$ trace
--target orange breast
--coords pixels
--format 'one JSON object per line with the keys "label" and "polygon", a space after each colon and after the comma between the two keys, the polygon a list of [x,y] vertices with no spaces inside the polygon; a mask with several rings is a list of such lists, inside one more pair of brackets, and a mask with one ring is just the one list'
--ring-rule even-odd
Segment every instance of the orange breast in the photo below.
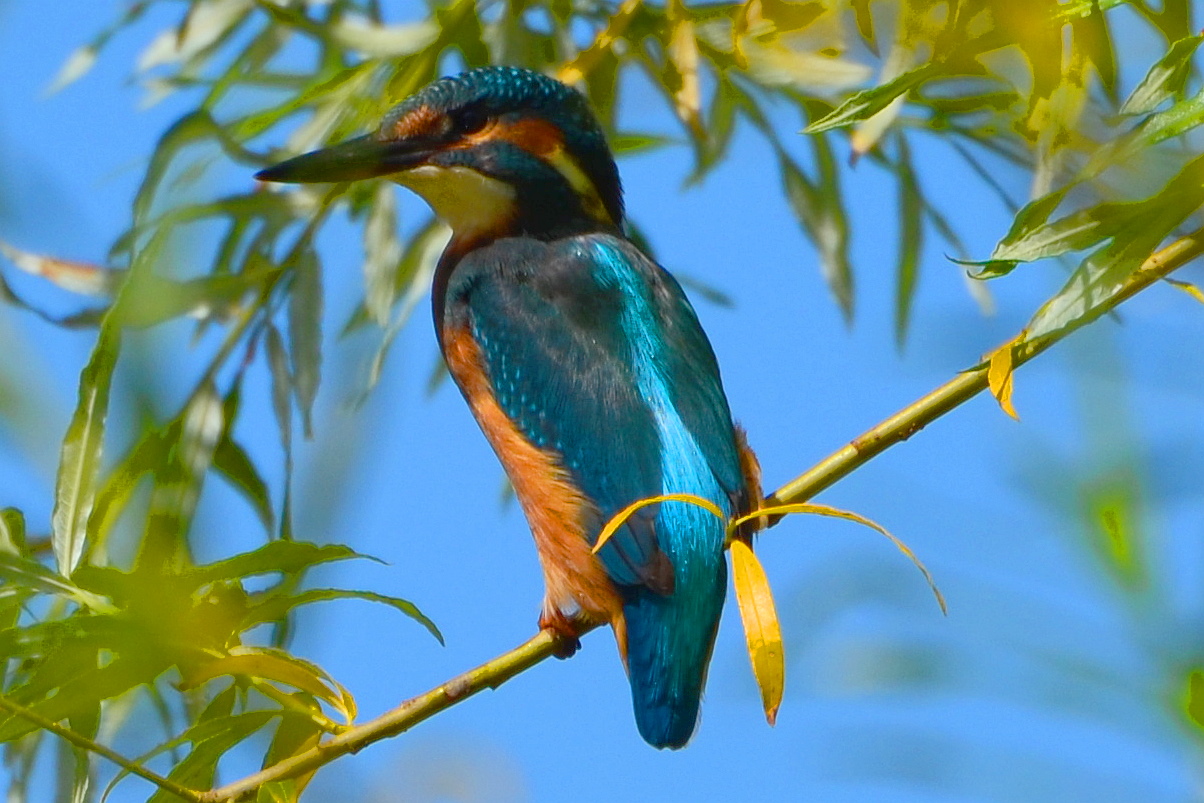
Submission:
{"label": "orange breast", "polygon": [[490,387],[480,349],[466,328],[449,328],[444,331],[443,346],[448,369],[463,392],[481,428],[505,468],[531,528],[547,584],[547,604],[567,614],[577,608],[592,623],[608,622],[614,626],[621,653],[626,651],[620,598],[600,561],[590,550],[586,529],[599,518],[596,508],[577,488],[556,454],[533,446],[498,405]]}

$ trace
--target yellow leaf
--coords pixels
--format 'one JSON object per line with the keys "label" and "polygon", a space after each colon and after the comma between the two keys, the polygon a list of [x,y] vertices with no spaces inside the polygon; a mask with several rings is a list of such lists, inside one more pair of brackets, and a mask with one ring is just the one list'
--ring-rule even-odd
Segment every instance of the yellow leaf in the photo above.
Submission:
{"label": "yellow leaf", "polygon": [[987,377],[990,391],[994,395],[1004,412],[1018,421],[1020,419],[1012,404],[1014,361],[1014,346],[1017,341],[1011,341],[990,354]]}
{"label": "yellow leaf", "polygon": [[734,541],[731,546],[734,585],[752,667],[761,694],[763,706],[769,724],[774,725],[783,696],[785,667],[783,643],[777,614],[766,574],[750,546],[743,541]]}
{"label": "yellow leaf", "polygon": [[698,66],[699,62],[699,52],[694,25],[681,0],[675,0],[668,5],[668,16],[672,27],[668,47],[668,60],[676,74],[677,84],[673,90],[675,109],[678,116],[696,136],[702,137],[704,133],[700,114],[701,104],[701,95]]}
{"label": "yellow leaf", "polygon": [[[794,503],[790,504],[775,505],[759,509],[731,521],[728,526],[729,534],[746,521],[761,517],[793,514],[797,513],[817,515],[843,519],[861,524],[874,530],[884,536],[919,569],[929,585],[943,613],[947,614],[947,604],[932,575],[923,563],[903,541],[872,520],[852,512],[826,505],[811,503]],[[733,541],[733,550],[737,542]]]}
{"label": "yellow leaf", "polygon": [[642,4],[642,0],[625,0],[611,17],[607,27],[598,34],[593,42],[585,49],[579,52],[572,61],[562,66],[555,74],[556,79],[570,85],[581,81],[623,34]]}
{"label": "yellow leaf", "polygon": [[1194,298],[1204,304],[1204,291],[1195,285],[1188,282],[1169,278],[1165,278],[1166,281]]}
{"label": "yellow leaf", "polygon": [[706,510],[724,521],[728,519],[716,504],[705,498],[692,494],[666,494],[638,500],[624,508],[616,514],[606,523],[591,551],[596,554],[603,546],[626,522],[628,518],[641,508],[654,504],[669,501],[683,502],[693,504]]}
{"label": "yellow leaf", "polygon": [[271,651],[260,648],[239,647],[233,649],[230,653],[193,669],[183,677],[180,686],[184,689],[192,688],[218,676],[242,676],[263,679],[292,686],[328,703],[350,723],[356,715],[354,700],[345,688],[318,666],[280,651]]}

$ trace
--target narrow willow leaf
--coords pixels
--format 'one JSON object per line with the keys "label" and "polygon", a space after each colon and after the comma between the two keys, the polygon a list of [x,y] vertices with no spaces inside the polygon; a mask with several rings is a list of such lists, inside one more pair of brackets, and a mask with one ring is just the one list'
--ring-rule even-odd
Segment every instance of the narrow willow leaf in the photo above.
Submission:
{"label": "narrow willow leaf", "polygon": [[606,543],[626,522],[634,513],[643,508],[652,505],[671,501],[691,504],[706,510],[726,523],[727,517],[715,503],[703,497],[694,494],[682,493],[674,493],[654,496],[638,500],[628,505],[611,517],[602,529],[592,548],[593,554],[599,552]]}
{"label": "narrow willow leaf", "polygon": [[117,291],[126,275],[126,271],[106,268],[96,264],[62,259],[23,251],[0,241],[0,253],[22,271],[46,280],[70,292],[93,296],[110,297]]}
{"label": "narrow willow leaf", "polygon": [[1166,110],[1150,115],[1130,133],[1110,142],[1095,151],[1081,172],[1085,176],[1093,176],[1112,166],[1123,164],[1152,146],[1171,138],[1183,135],[1204,123],[1204,88],[1196,94],[1176,103]]}
{"label": "narrow willow leaf", "polygon": [[853,512],[830,506],[814,503],[789,503],[760,508],[731,521],[728,526],[729,532],[733,532],[744,523],[763,517],[796,514],[818,515],[852,521],[874,530],[886,538],[905,556],[909,559],[925,578],[942,612],[947,613],[946,603],[929,570],[912,550],[899,538],[874,521]]}
{"label": "narrow willow leaf", "polygon": [[1135,211],[1141,208],[1140,204],[1128,203],[1104,203],[1088,209],[1077,211],[1050,223],[1031,230],[1010,242],[1004,241],[997,245],[991,256],[991,261],[1014,262],[1029,262],[1084,249],[1115,234],[1127,226]]}
{"label": "narrow willow leaf", "polygon": [[213,468],[237,490],[252,507],[267,532],[271,533],[275,525],[275,519],[268,486],[255,465],[242,447],[227,434],[218,444],[213,456]]}
{"label": "narrow willow leaf", "polygon": [[1030,338],[1034,339],[1054,333],[1083,320],[1113,297],[1133,272],[1156,247],[1157,240],[1145,236],[1128,239],[1122,234],[1111,244],[1101,247],[1085,258],[1060,291],[1037,311],[1026,328]]}
{"label": "narrow willow leaf", "polygon": [[282,651],[265,648],[241,647],[215,660],[192,667],[181,679],[181,688],[194,688],[207,681],[220,676],[246,676],[286,684],[327,702],[342,714],[347,721],[352,721],[355,712],[347,711],[341,689],[326,672],[316,665]]}
{"label": "narrow willow leaf", "polygon": [[357,599],[380,603],[390,606],[421,624],[443,645],[444,639],[438,628],[413,602],[400,598],[367,591],[328,588],[324,589],[309,589],[297,594],[272,595],[255,605],[248,613],[242,624],[245,630],[259,623],[277,621],[299,606],[317,602],[342,599]]}
{"label": "narrow willow leaf", "polygon": [[191,4],[185,20],[178,29],[163,30],[144,50],[137,60],[137,72],[145,73],[159,66],[190,61],[205,51],[217,46],[250,12],[254,4],[251,0],[210,0],[210,2]]}
{"label": "narrow willow leaf", "polygon": [[11,507],[0,508],[0,555],[6,554],[14,556],[24,555],[27,546],[26,537],[26,528],[24,514],[21,510]]}
{"label": "narrow willow leaf", "polygon": [[[225,718],[221,724],[226,726],[205,738],[196,738],[189,754],[172,769],[169,778],[186,787],[196,789],[208,789],[213,785],[219,760],[233,748],[260,730],[278,714],[271,711],[256,711]],[[179,803],[179,798],[166,790],[160,789],[149,799],[148,803]]]}
{"label": "narrow willow leaf", "polygon": [[371,319],[379,326],[386,326],[392,306],[396,298],[396,275],[403,256],[403,249],[397,235],[398,223],[396,205],[396,193],[390,183],[382,181],[377,183],[372,195],[371,203],[363,229],[363,244],[365,255],[363,266],[365,289],[364,305]]}
{"label": "narrow willow leaf", "polygon": [[1204,304],[1204,292],[1197,286],[1188,282],[1178,280],[1170,278],[1165,278],[1164,280],[1186,293],[1200,302]]}
{"label": "narrow willow leaf", "polygon": [[811,139],[820,169],[819,181],[813,183],[784,151],[779,151],[779,165],[787,198],[797,218],[819,251],[821,266],[826,282],[837,300],[847,321],[852,319],[854,302],[854,283],[851,264],[848,258],[848,224],[844,213],[834,159],[825,137],[817,136]]}
{"label": "narrow willow leaf", "polygon": [[766,574],[752,549],[740,539],[731,543],[733,580],[751,664],[761,695],[763,707],[769,724],[774,726],[783,695],[785,678],[785,662],[782,636],[774,602]]}
{"label": "narrow willow leaf", "polygon": [[98,49],[95,43],[90,43],[75,50],[64,63],[46,91],[47,94],[54,94],[81,78],[90,71],[97,61]]}
{"label": "narrow willow leaf", "polygon": [[901,348],[905,341],[919,275],[920,257],[923,244],[923,216],[924,202],[905,137],[901,135],[896,138],[899,146],[899,153],[896,169],[898,185],[899,233],[895,307],[895,326],[896,344]]}
{"label": "narrow willow leaf", "polygon": [[845,101],[836,109],[819,120],[812,123],[804,129],[804,133],[815,134],[851,124],[871,117],[884,109],[897,98],[902,97],[937,73],[939,69],[939,62],[931,61],[906,72],[879,86],[856,93]]}
{"label": "narrow willow leaf", "polygon": [[988,387],[1004,412],[1014,419],[1020,419],[1012,403],[1015,349],[1016,342],[1009,342],[992,353],[988,362]]}
{"label": "narrow willow leaf", "polygon": [[701,117],[701,92],[699,80],[699,52],[694,25],[682,0],[670,0],[667,10],[670,27],[666,53],[667,63],[671,68],[669,80],[676,116],[685,124],[693,139],[701,143],[705,138]]}
{"label": "narrow willow leaf", "polygon": [[81,374],[77,406],[61,448],[52,521],[52,543],[60,574],[70,575],[82,555],[87,535],[87,526],[96,496],[112,375],[120,348],[120,336],[115,324],[106,323],[102,328],[91,357]]}
{"label": "narrow willow leaf", "polygon": [[335,544],[318,545],[302,541],[272,541],[253,551],[188,570],[184,575],[198,585],[204,583],[270,573],[294,574],[315,565],[329,562],[360,558],[375,559],[356,552],[346,546]]}
{"label": "narrow willow leaf", "polygon": [[370,57],[385,59],[394,59],[415,53],[433,44],[439,36],[439,27],[429,20],[397,25],[382,25],[369,22],[361,18],[351,18],[340,15],[329,24],[329,31],[335,43],[342,47]]}
{"label": "narrow willow leaf", "polygon": [[6,582],[42,593],[52,594],[73,601],[98,613],[113,613],[117,609],[105,599],[82,589],[60,574],[54,572],[34,560],[17,555],[0,549],[0,577]]}
{"label": "narrow willow leaf", "polygon": [[[263,761],[263,767],[267,768],[312,749],[318,745],[324,732],[314,719],[291,711],[284,711]],[[269,783],[260,788],[257,800],[261,803],[295,803],[317,769],[315,769],[296,778]],[[298,706],[312,706],[315,714],[320,716],[321,712],[316,703],[306,699],[304,695],[296,694],[292,698]]]}
{"label": "narrow willow leaf", "polygon": [[291,399],[292,377],[289,365],[289,358],[282,338],[275,326],[268,324],[266,342],[268,357],[268,363],[272,379],[271,388],[272,406],[279,430],[282,446],[287,456],[291,454],[292,416]]}
{"label": "narrow willow leaf", "polygon": [[1173,43],[1169,50],[1152,66],[1143,79],[1124,102],[1119,111],[1123,115],[1144,115],[1152,112],[1165,101],[1178,95],[1183,89],[1191,70],[1191,60],[1196,50],[1204,39],[1204,35],[1196,35],[1181,39]]}
{"label": "narrow willow leaf", "polygon": [[304,248],[294,263],[295,276],[290,295],[288,327],[292,365],[292,379],[306,437],[312,437],[312,411],[321,377],[321,350],[323,299],[320,266],[317,256],[310,248]]}

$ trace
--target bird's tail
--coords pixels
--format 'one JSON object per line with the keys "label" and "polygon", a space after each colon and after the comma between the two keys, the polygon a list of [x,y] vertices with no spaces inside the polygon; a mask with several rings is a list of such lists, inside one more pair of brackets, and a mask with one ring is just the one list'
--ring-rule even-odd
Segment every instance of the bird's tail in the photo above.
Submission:
{"label": "bird's tail", "polygon": [[643,587],[631,588],[625,598],[623,611],[626,623],[627,662],[635,715],[640,735],[656,748],[681,748],[688,742],[697,725],[700,702],[723,604],[726,584],[726,565],[721,550],[713,550],[709,556],[691,555],[677,567],[673,594],[661,595]]}

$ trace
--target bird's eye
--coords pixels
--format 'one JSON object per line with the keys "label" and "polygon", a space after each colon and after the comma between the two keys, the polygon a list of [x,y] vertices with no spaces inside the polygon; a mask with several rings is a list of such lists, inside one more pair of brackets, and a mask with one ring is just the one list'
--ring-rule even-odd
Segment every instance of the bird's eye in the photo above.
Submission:
{"label": "bird's eye", "polygon": [[489,117],[482,109],[476,108],[468,108],[463,111],[457,116],[456,123],[456,128],[459,133],[466,135],[477,133],[485,128],[489,121]]}

